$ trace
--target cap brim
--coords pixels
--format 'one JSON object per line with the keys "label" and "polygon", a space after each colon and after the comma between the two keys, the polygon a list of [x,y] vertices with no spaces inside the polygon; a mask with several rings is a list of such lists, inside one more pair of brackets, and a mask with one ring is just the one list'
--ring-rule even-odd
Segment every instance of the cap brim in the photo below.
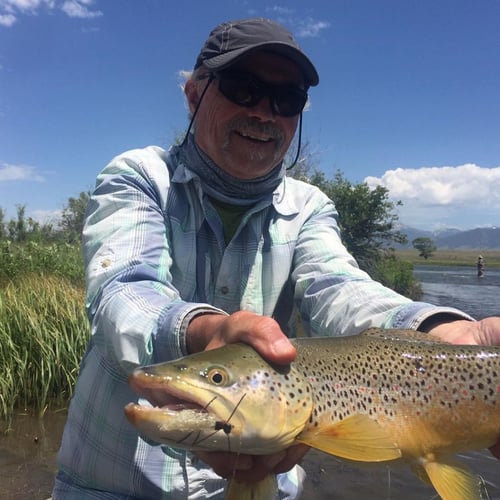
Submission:
{"label": "cap brim", "polygon": [[263,43],[251,45],[215,56],[209,59],[204,60],[203,63],[207,68],[214,70],[222,70],[228,68],[244,56],[253,51],[258,50],[265,50],[282,55],[293,61],[299,66],[303,73],[308,86],[316,86],[319,82],[319,76],[312,62],[298,49],[288,44],[280,42],[263,42]]}

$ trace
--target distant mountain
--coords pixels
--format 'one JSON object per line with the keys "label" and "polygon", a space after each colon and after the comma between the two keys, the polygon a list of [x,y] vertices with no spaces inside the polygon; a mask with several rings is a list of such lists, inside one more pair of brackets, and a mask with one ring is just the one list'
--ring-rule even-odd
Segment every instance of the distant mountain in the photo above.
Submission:
{"label": "distant mountain", "polygon": [[419,230],[411,227],[401,226],[399,230],[408,236],[408,245],[401,246],[401,248],[412,248],[411,242],[418,237],[430,237],[438,248],[447,249],[500,249],[500,228],[494,227],[484,227],[467,230],[461,230],[452,228],[436,231],[431,231]]}

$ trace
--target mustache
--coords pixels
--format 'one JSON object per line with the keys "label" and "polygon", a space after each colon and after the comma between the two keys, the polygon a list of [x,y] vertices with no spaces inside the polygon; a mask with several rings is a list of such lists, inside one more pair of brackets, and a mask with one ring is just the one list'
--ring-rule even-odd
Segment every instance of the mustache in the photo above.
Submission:
{"label": "mustache", "polygon": [[280,144],[284,141],[284,132],[272,122],[262,122],[253,118],[241,117],[236,117],[228,123],[227,130],[237,130],[238,132],[250,135],[254,134],[257,135],[269,136],[270,137]]}

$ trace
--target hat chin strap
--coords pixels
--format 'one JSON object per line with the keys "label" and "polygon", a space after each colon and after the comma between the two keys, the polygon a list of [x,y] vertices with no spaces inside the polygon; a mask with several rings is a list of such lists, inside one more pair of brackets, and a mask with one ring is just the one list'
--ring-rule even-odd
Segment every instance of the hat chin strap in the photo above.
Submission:
{"label": "hat chin strap", "polygon": [[[200,107],[202,101],[207,91],[209,86],[214,79],[214,75],[210,74],[208,81],[203,90],[194,111],[192,115],[186,132],[181,145],[182,147],[186,142],[193,125],[194,121]],[[301,147],[302,128],[303,114],[301,110],[299,117],[299,128],[297,149],[295,157],[293,161],[290,166],[286,167],[286,170],[291,170],[296,164],[299,158]]]}
{"label": "hat chin strap", "polygon": [[207,83],[204,88],[193,113],[186,132],[182,142],[181,145],[182,146],[185,144],[189,136],[189,134],[193,125],[194,121],[199,109],[204,96],[206,93],[210,84],[211,84],[214,79],[214,75],[210,73]]}
{"label": "hat chin strap", "polygon": [[299,124],[298,141],[296,154],[294,159],[290,166],[286,167],[287,171],[292,169],[296,164],[299,158],[301,147],[302,128],[302,124],[303,114],[301,110],[299,118]]}

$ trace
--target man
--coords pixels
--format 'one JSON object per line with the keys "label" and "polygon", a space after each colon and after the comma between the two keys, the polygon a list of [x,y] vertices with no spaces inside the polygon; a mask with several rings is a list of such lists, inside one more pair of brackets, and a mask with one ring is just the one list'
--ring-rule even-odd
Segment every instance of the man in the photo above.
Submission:
{"label": "man", "polygon": [[[312,335],[352,335],[370,326],[422,329],[456,343],[500,343],[500,317],[476,322],[460,311],[410,301],[368,278],[341,244],[333,204],[317,188],[284,176],[283,159],[301,119],[309,88],[320,81],[315,68],[284,27],[265,19],[249,19],[222,24],[213,30],[197,59],[193,73],[186,83],[185,92],[192,118],[184,143],[166,152],[156,146],[128,152],[114,159],[99,176],[88,210],[84,234],[84,250],[87,279],[87,307],[92,326],[92,337],[82,365],[61,446],[54,498],[223,498],[224,476],[258,481],[270,471],[278,473],[282,499],[298,497],[304,472],[296,464],[308,449],[299,445],[282,453],[259,457],[221,453],[192,453],[144,441],[124,418],[123,407],[137,398],[126,382],[132,368],[239,341],[250,343],[268,360],[281,364],[292,362],[296,352],[286,337],[294,335],[294,319],[299,313],[306,332]],[[147,398],[154,404],[165,404],[163,393],[151,393]]]}

